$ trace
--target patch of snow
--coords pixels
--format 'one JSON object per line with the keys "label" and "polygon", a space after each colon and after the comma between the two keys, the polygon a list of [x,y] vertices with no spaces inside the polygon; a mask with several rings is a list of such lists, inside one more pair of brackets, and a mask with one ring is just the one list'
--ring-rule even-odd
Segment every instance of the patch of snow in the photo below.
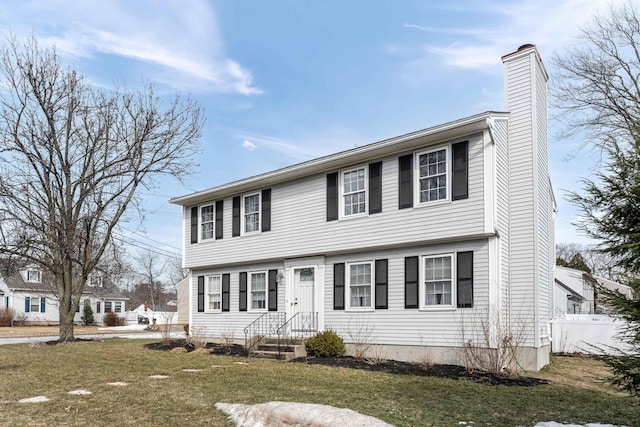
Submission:
{"label": "patch of snow", "polygon": [[235,422],[238,427],[271,427],[301,425],[311,425],[321,427],[341,427],[345,426],[356,427],[394,427],[389,424],[368,415],[364,415],[347,408],[337,408],[327,405],[290,402],[270,402],[262,404],[253,405],[222,403],[215,403],[216,408],[229,415],[229,419]]}
{"label": "patch of snow", "polygon": [[227,366],[221,365],[211,365],[211,368],[223,368]]}
{"label": "patch of snow", "polygon": [[46,402],[50,400],[50,399],[45,396],[36,396],[34,397],[21,399],[17,402],[22,403],[37,403]]}
{"label": "patch of snow", "polygon": [[201,372],[204,370],[202,369],[182,369],[183,372]]}
{"label": "patch of snow", "polygon": [[166,379],[170,377],[166,375],[165,375],[150,375],[149,378],[156,379]]}
{"label": "patch of snow", "polygon": [[108,385],[117,386],[128,386],[129,384],[130,383],[123,382],[117,381],[119,382],[113,382],[107,383]]}
{"label": "patch of snow", "polygon": [[68,392],[68,394],[75,395],[89,395],[93,393],[91,391],[79,389],[80,390],[73,390]]}
{"label": "patch of snow", "polygon": [[234,364],[243,365],[249,365],[249,363],[245,362],[234,362]]}
{"label": "patch of snow", "polygon": [[137,330],[141,331],[145,330],[145,328],[149,326],[147,325],[142,325],[135,324],[131,325],[120,326],[106,327],[101,327],[97,329],[100,331],[137,331]]}

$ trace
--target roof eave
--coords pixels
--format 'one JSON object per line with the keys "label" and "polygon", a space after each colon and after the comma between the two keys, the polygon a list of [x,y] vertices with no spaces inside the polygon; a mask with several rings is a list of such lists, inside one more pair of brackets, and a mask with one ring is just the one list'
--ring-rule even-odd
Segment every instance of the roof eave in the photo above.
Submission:
{"label": "roof eave", "polygon": [[283,168],[186,195],[172,198],[169,203],[184,206],[196,205],[203,202],[274,185],[291,180],[308,176],[325,171],[329,171],[392,154],[411,150],[424,145],[462,137],[480,132],[488,128],[490,119],[508,118],[508,113],[496,112],[486,112],[418,131],[388,139],[293,165]]}

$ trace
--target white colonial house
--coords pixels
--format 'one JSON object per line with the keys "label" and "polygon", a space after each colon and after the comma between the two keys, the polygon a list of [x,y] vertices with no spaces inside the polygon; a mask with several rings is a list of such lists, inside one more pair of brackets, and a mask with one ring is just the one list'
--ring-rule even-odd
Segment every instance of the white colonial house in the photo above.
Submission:
{"label": "white colonial house", "polygon": [[[26,266],[17,268],[4,262],[0,274],[0,295],[2,299],[0,307],[13,309],[15,321],[22,324],[54,325],[59,324],[59,302],[53,291],[55,288],[51,274],[46,272],[35,266]],[[89,304],[94,312],[94,324],[103,324],[103,315],[109,312],[114,312],[120,316],[124,314],[127,298],[113,286],[108,277],[98,274],[94,274],[85,286],[81,300],[80,306],[74,318],[75,323],[82,324],[83,306]]]}
{"label": "white colonial house", "polygon": [[331,328],[344,338],[351,352],[364,341],[369,351],[397,360],[418,360],[427,354],[437,363],[462,363],[460,349],[467,345],[484,346],[482,328],[487,325],[494,337],[517,326],[522,348],[520,364],[535,371],[548,363],[550,350],[549,323],[552,318],[554,247],[553,229],[554,201],[548,170],[547,127],[547,73],[536,47],[526,44],[504,58],[506,111],[482,113],[172,199],[172,203],[183,206],[184,238],[183,266],[190,270],[190,327],[211,339],[306,334]]}

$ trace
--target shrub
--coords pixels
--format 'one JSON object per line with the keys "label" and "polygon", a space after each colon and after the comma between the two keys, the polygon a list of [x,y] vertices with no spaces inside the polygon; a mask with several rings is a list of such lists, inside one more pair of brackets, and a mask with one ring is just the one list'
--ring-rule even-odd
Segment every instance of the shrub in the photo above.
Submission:
{"label": "shrub", "polygon": [[343,340],[335,331],[328,329],[315,335],[306,341],[306,348],[308,356],[323,357],[343,356],[346,351],[345,345]]}
{"label": "shrub", "polygon": [[183,329],[185,333],[185,334],[188,338],[189,334],[189,325],[188,323],[184,325],[183,324]]}
{"label": "shrub", "polygon": [[0,308],[0,326],[12,326],[13,319],[14,315],[14,310],[11,308]]}
{"label": "shrub", "polygon": [[115,312],[109,312],[105,314],[103,318],[103,322],[105,326],[121,326],[125,325],[126,322],[124,318],[120,317],[119,318]]}
{"label": "shrub", "polygon": [[94,323],[94,314],[92,309],[90,305],[89,304],[85,304],[83,310],[83,314],[81,317],[82,322],[83,321],[84,325],[90,325]]}

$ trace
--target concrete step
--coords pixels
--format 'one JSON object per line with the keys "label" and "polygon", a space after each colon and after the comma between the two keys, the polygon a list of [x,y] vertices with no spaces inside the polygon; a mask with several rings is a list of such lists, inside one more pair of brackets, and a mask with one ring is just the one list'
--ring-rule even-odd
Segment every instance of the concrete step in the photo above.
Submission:
{"label": "concrete step", "polygon": [[250,357],[269,359],[282,360],[286,361],[291,360],[295,358],[295,352],[278,352],[277,350],[273,351],[265,350],[254,350],[250,352]]}

